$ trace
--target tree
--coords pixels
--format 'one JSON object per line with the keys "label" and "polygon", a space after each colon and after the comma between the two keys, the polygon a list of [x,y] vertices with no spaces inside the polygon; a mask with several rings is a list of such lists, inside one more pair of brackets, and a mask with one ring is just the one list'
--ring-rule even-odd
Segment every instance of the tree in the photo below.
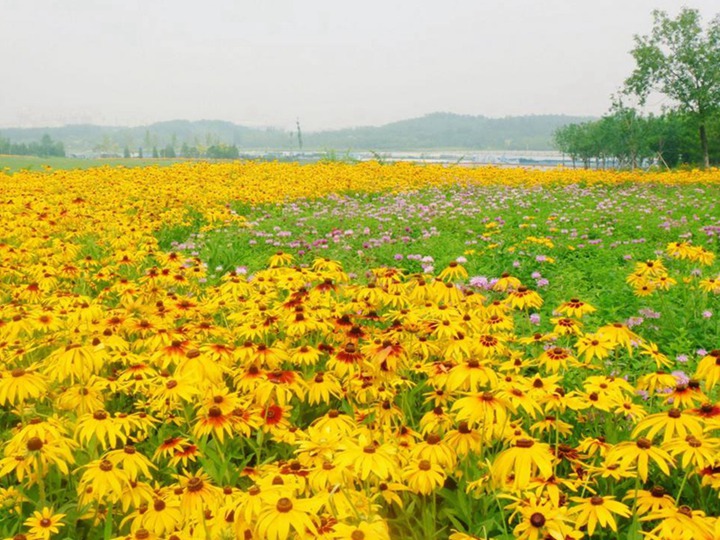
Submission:
{"label": "tree", "polygon": [[651,91],[658,91],[676,102],[680,111],[688,114],[696,121],[704,166],[709,168],[709,157],[707,123],[711,115],[720,108],[720,16],[715,17],[704,31],[701,25],[701,17],[696,9],[683,8],[675,19],[670,18],[664,11],[653,11],[654,24],[651,33],[645,36],[635,36],[635,47],[631,52],[636,62],[636,68],[625,83],[626,92],[637,95],[643,105]]}

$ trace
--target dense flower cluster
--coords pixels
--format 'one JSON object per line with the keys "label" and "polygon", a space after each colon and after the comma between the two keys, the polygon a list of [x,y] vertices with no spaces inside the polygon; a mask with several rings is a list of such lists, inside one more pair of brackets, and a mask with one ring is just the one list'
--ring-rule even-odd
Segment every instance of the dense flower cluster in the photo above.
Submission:
{"label": "dense flower cluster", "polygon": [[[212,282],[201,258],[161,249],[157,235],[171,227],[210,227],[245,221],[227,205],[230,200],[253,204],[347,189],[412,189],[455,182],[500,183],[576,182],[580,173],[400,166],[203,165],[141,170],[110,169],[1,176],[0,397],[0,532],[13,539],[46,539],[71,529],[76,538],[161,539],[379,539],[424,534],[443,519],[446,527],[435,534],[457,540],[513,533],[517,538],[562,540],[635,526],[657,539],[720,538],[720,521],[715,516],[720,485],[720,344],[709,343],[688,374],[670,371],[676,364],[629,323],[612,319],[588,298],[569,296],[554,309],[553,331],[538,332],[533,316],[546,302],[533,283],[524,283],[509,269],[496,279],[473,282],[461,261],[442,269],[409,274],[395,268],[372,268],[367,279],[351,278],[338,261],[319,257],[302,267],[285,251],[271,256],[266,268],[251,275],[231,271]],[[628,281],[640,295],[644,286],[659,294],[675,285],[716,304],[720,294],[715,278],[674,280],[666,267],[678,258],[714,268],[713,251],[682,241],[666,247],[667,257],[638,263]],[[717,182],[717,176],[695,172],[638,177],[650,181]],[[625,181],[626,173],[591,173],[585,180]],[[528,243],[544,245],[549,240],[528,236]]]}

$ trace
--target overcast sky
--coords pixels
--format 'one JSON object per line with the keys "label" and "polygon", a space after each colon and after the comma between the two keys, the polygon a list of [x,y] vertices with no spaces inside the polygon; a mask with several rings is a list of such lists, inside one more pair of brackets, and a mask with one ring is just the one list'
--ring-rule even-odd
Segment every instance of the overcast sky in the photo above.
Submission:
{"label": "overcast sky", "polygon": [[[677,13],[681,3],[674,0],[367,0],[203,0],[0,0],[0,74],[0,126],[44,126],[91,122],[110,125],[140,125],[168,119],[220,119],[253,126],[292,127],[298,117],[304,130],[380,124],[437,111],[493,116],[558,113],[578,115],[601,115],[609,107],[609,98],[632,70],[633,34],[649,32],[653,8]],[[720,10],[717,0],[695,0],[691,6],[700,9],[706,22]]]}

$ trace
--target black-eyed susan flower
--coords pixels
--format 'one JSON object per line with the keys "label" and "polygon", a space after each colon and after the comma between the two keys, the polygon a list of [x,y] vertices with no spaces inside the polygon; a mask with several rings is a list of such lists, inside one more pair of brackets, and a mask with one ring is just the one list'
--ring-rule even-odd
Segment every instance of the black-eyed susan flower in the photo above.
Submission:
{"label": "black-eyed susan flower", "polygon": [[66,525],[61,520],[67,515],[61,513],[55,514],[52,508],[45,507],[40,511],[34,511],[33,515],[24,522],[25,526],[29,527],[28,534],[30,539],[45,540],[49,540],[52,535],[59,533],[60,529]]}
{"label": "black-eyed susan flower", "polygon": [[710,540],[716,538],[714,523],[703,511],[694,510],[684,504],[683,506],[663,508],[652,512],[640,518],[641,521],[659,521],[659,524],[648,533],[649,538],[688,540],[695,539]]}
{"label": "black-eyed susan flower", "polygon": [[627,505],[615,500],[615,496],[603,496],[596,495],[587,498],[579,497],[571,497],[571,500],[577,504],[569,508],[568,515],[574,517],[576,527],[587,526],[588,533],[592,536],[598,526],[601,528],[610,528],[612,531],[617,532],[617,522],[615,516],[624,517],[630,517],[631,511]]}
{"label": "black-eyed susan flower", "polygon": [[402,477],[411,491],[423,495],[428,495],[438,488],[443,485],[446,475],[442,467],[428,459],[412,459],[402,472]]}
{"label": "black-eyed susan flower", "polygon": [[563,540],[568,536],[572,529],[568,523],[567,508],[557,506],[548,499],[532,496],[527,500],[521,500],[517,506],[517,511],[521,517],[521,521],[513,530],[514,537],[521,540],[540,540],[544,539]]}
{"label": "black-eyed susan flower", "polygon": [[503,486],[509,483],[514,490],[523,490],[529,485],[531,478],[540,474],[546,477],[553,476],[553,456],[549,445],[526,438],[519,438],[512,447],[505,450],[498,454],[492,466],[492,477],[498,485]]}
{"label": "black-eyed susan flower", "polygon": [[138,451],[134,445],[126,445],[124,448],[108,452],[104,457],[115,466],[119,466],[127,473],[128,477],[131,481],[135,481],[139,478],[143,477],[148,479],[152,479],[152,470],[157,468],[148,458]]}
{"label": "black-eyed susan flower", "polygon": [[716,349],[711,351],[701,359],[696,369],[695,378],[705,382],[707,388],[712,389],[720,380],[720,349]]}
{"label": "black-eyed susan flower", "polygon": [[703,425],[697,418],[676,408],[673,408],[665,413],[659,413],[648,416],[638,423],[632,433],[632,437],[636,437],[641,433],[646,432],[646,437],[651,440],[658,434],[663,434],[663,441],[667,442],[675,438],[684,438],[689,435],[697,436],[701,436],[703,431]]}
{"label": "black-eyed susan flower", "polygon": [[367,480],[371,475],[382,481],[397,478],[399,472],[396,457],[397,449],[389,443],[380,444],[363,434],[356,443],[350,440],[343,442],[337,455],[335,461],[338,466],[351,468],[361,480]]}
{"label": "black-eyed susan flower", "polygon": [[[84,472],[79,482],[78,491],[81,493],[89,493],[91,500],[102,502],[115,502],[119,500],[126,486],[129,482],[128,474],[123,470],[113,465],[113,463],[106,459],[97,459],[84,466]],[[88,492],[87,488],[91,488]]]}
{"label": "black-eyed susan flower", "polygon": [[88,444],[91,439],[95,438],[102,448],[115,447],[118,443],[122,443],[126,441],[127,435],[122,429],[117,419],[113,417],[105,410],[99,409],[94,412],[83,415],[78,421],[76,427],[76,437],[82,444]]}
{"label": "black-eyed susan flower", "polygon": [[654,445],[651,440],[642,437],[634,441],[626,441],[619,443],[609,450],[606,456],[607,463],[618,463],[621,467],[629,468],[633,466],[637,467],[638,474],[643,481],[647,480],[649,472],[649,464],[654,463],[666,475],[670,476],[670,468],[674,465],[674,461],[668,452]]}
{"label": "black-eyed susan flower", "polygon": [[556,309],[557,312],[566,316],[580,318],[587,314],[595,312],[596,308],[585,302],[577,298],[571,298],[570,300],[564,303]]}
{"label": "black-eyed susan flower", "polygon": [[359,520],[348,520],[348,523],[343,522],[337,523],[334,527],[335,534],[334,538],[337,540],[368,540],[372,539],[383,540],[390,540],[390,532],[387,523],[377,515],[370,518]]}
{"label": "black-eyed susan flower", "polygon": [[311,499],[299,499],[281,491],[268,496],[268,501],[261,509],[255,523],[255,530],[260,537],[270,540],[285,540],[291,537],[291,531],[295,531],[299,535],[303,535],[308,531],[312,533],[316,532],[316,527],[311,517],[318,511],[318,501]]}
{"label": "black-eyed susan flower", "polygon": [[623,500],[628,501],[635,501],[637,514],[642,516],[650,513],[654,513],[666,509],[675,508],[675,501],[662,486],[657,485],[652,487],[649,491],[641,489],[637,490],[629,490]]}
{"label": "black-eyed susan flower", "polygon": [[33,367],[23,368],[18,367],[8,371],[0,372],[0,405],[7,403],[14,405],[29,399],[39,399],[47,390],[48,386],[47,379]]}
{"label": "black-eyed susan flower", "polygon": [[510,307],[514,309],[526,310],[529,309],[539,309],[543,304],[542,297],[535,291],[533,291],[524,286],[520,286],[515,290],[510,292],[506,300]]}
{"label": "black-eyed susan flower", "polygon": [[684,438],[678,437],[663,444],[663,448],[669,452],[673,457],[680,457],[680,465],[686,469],[691,466],[701,469],[715,465],[718,448],[720,448],[720,440],[712,437],[708,437],[702,435],[686,435]]}

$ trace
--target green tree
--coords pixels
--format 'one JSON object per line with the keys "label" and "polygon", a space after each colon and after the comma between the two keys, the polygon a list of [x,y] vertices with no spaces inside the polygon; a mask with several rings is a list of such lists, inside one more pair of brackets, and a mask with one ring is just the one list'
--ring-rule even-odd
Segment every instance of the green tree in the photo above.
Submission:
{"label": "green tree", "polygon": [[654,24],[651,33],[645,36],[635,36],[635,47],[631,52],[636,62],[635,70],[625,82],[626,92],[637,95],[642,106],[652,90],[659,92],[674,100],[681,111],[686,113],[696,120],[704,167],[710,167],[707,128],[707,123],[712,114],[720,108],[720,16],[715,17],[704,30],[699,12],[695,9],[683,8],[675,19],[670,18],[664,11],[653,11]]}

